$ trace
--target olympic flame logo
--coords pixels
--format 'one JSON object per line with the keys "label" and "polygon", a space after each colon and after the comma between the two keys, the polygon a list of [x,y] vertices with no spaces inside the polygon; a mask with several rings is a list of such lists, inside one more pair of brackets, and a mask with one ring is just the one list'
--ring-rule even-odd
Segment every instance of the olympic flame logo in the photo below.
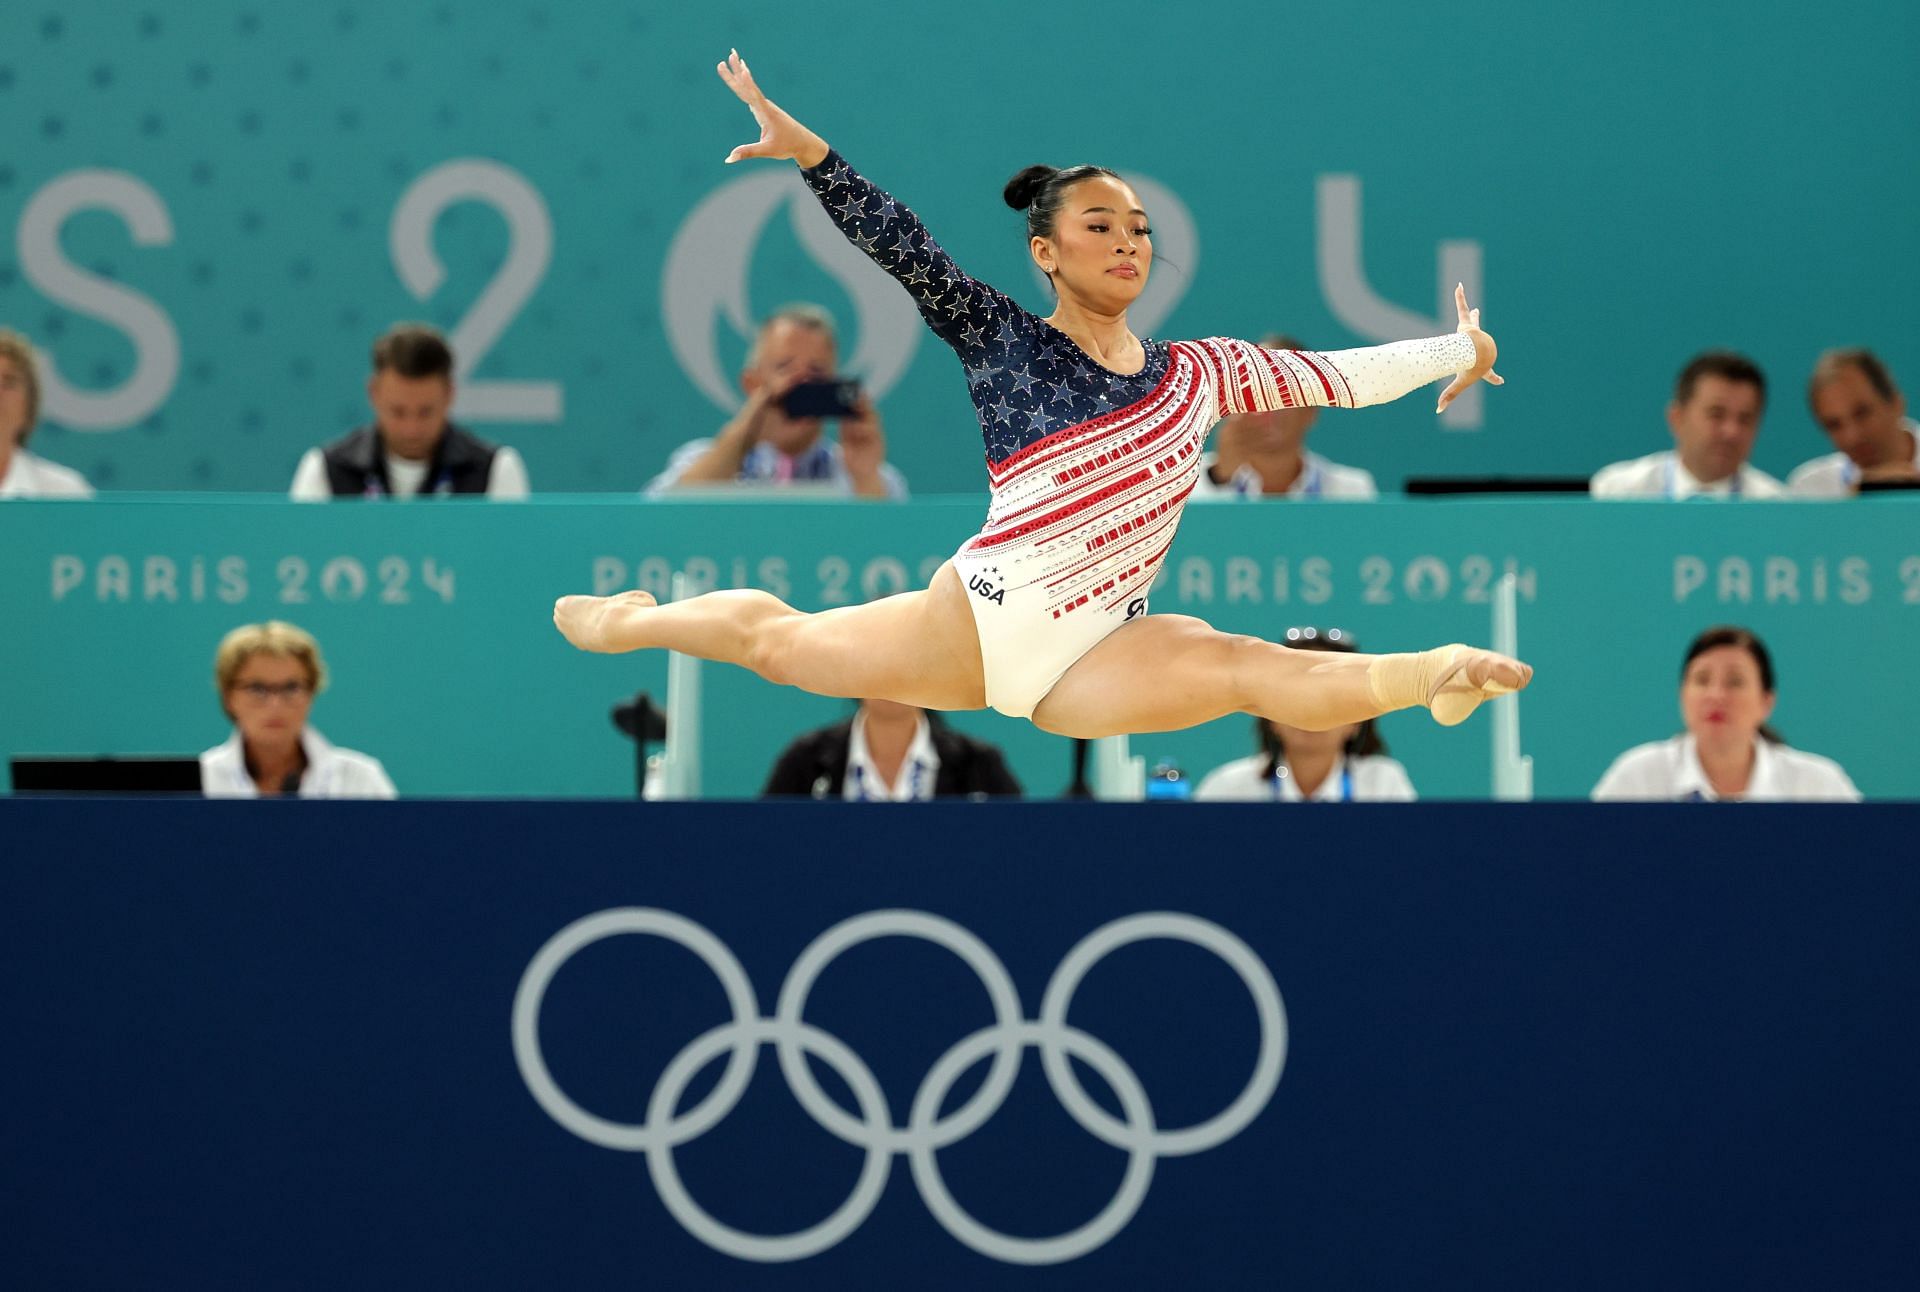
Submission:
{"label": "olympic flame logo", "polygon": [[[881,910],[855,916],[828,929],[807,946],[786,975],[773,1017],[761,1017],[751,981],[731,950],[707,929],[673,912],[623,907],[586,916],[554,934],[527,965],[514,1000],[511,1031],[516,1060],[527,1087],[541,1107],[566,1130],[601,1147],[645,1154],[652,1180],[666,1208],[689,1233],[716,1251],[747,1261],[796,1261],[830,1249],[856,1230],[877,1206],[897,1155],[906,1157],[918,1192],[934,1218],[955,1238],[981,1254],[1009,1263],[1039,1265],[1070,1261],[1099,1248],[1126,1226],[1143,1203],[1159,1158],[1200,1153],[1233,1138],[1264,1109],[1279,1081],[1287,1052],[1287,1015],[1267,965],[1243,941],[1221,926],[1185,913],[1141,913],[1100,926],[1071,949],[1050,977],[1037,1019],[1025,1019],[1014,982],[996,955],[973,933],[940,916],[913,910]],[[599,940],[621,934],[646,934],[671,940],[699,955],[720,981],[734,1017],[691,1041],[667,1064],[652,1092],[643,1123],[618,1123],[581,1107],[561,1089],[546,1065],[539,1037],[540,1006],[556,973],[574,954]],[[1067,1021],[1074,995],[1089,969],[1119,947],[1151,938],[1183,941],[1214,953],[1242,979],[1255,1005],[1261,1035],[1253,1071],[1238,1097],[1213,1117],[1188,1127],[1162,1128],[1139,1078],[1112,1048]],[[867,1155],[851,1194],[828,1217],[805,1230],[781,1235],[752,1234],[721,1223],[694,1201],[677,1172],[673,1153],[729,1116],[748,1087],[762,1046],[773,1045],[783,1075],[801,1107],[829,1132]],[[1006,1235],[979,1223],[955,1199],[942,1178],[937,1153],[976,1132],[1004,1103],[1028,1048],[1038,1050],[1047,1081],[1067,1112],[1089,1134],[1128,1154],[1120,1188],[1097,1216],[1069,1232],[1039,1239]],[[804,1019],[814,981],[835,958],[860,943],[883,937],[917,937],[949,950],[977,974],[990,1000],[996,1022],[957,1041],[927,1070],[901,1126],[868,1064],[842,1041]],[[809,1069],[808,1054],[834,1069],[853,1093],[859,1112],[851,1114],[827,1095]],[[1111,1087],[1123,1112],[1117,1119],[1089,1097],[1068,1059],[1085,1062]],[[986,1079],[972,1097],[943,1117],[940,1112],[954,1084],[971,1066],[991,1057]],[[700,1069],[725,1053],[727,1062],[715,1089],[689,1110],[679,1102]]]}

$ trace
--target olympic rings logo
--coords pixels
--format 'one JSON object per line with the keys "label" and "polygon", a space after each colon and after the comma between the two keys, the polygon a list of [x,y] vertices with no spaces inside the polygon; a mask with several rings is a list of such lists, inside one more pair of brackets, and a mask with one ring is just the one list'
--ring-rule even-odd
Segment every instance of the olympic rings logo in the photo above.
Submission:
{"label": "olympic rings logo", "polygon": [[[975,935],[950,920],[918,910],[880,910],[849,918],[816,937],[790,968],[771,1018],[761,1017],[752,984],[731,950],[704,927],[669,911],[638,907],[604,910],[569,924],[539,949],[522,976],[513,1004],[511,1033],[518,1069],[535,1100],[560,1126],[601,1147],[645,1154],[653,1182],[665,1206],[688,1233],[715,1250],[746,1261],[796,1261],[830,1249],[856,1230],[875,1209],[897,1154],[907,1157],[917,1189],[932,1215],[952,1236],[976,1251],[1003,1262],[1039,1265],[1070,1261],[1099,1248],[1128,1224],[1144,1200],[1159,1158],[1200,1153],[1233,1138],[1262,1111],[1280,1080],[1287,1049],[1287,1022],[1281,995],[1265,963],[1240,938],[1218,925],[1185,913],[1142,913],[1116,920],[1087,935],[1066,954],[1045,988],[1038,1019],[1024,1019],[1015,983],[996,955]],[[612,1121],[579,1106],[561,1089],[546,1065],[539,1038],[539,1010],[554,976],[575,953],[604,938],[629,933],[660,936],[693,951],[714,971],[734,1017],[694,1039],[665,1066],[639,1125]],[[1160,1128],[1138,1076],[1109,1046],[1067,1022],[1074,994],[1090,969],[1113,950],[1146,939],[1174,939],[1211,951],[1237,973],[1253,998],[1261,1032],[1254,1070],[1238,1097],[1213,1117],[1185,1128]],[[674,1150],[704,1134],[734,1109],[750,1082],[764,1044],[772,1044],[795,1099],[823,1128],[867,1154],[853,1191],[829,1217],[797,1233],[765,1236],[728,1227],[705,1211],[686,1190],[675,1165]],[[946,1188],[937,1152],[971,1135],[1001,1108],[1028,1047],[1038,1049],[1048,1082],[1066,1110],[1086,1132],[1129,1155],[1120,1187],[1101,1213],[1077,1228],[1050,1238],[1024,1238],[994,1231],[969,1215]],[[839,1039],[804,1020],[807,998],[820,973],[839,955],[862,942],[889,936],[921,938],[949,950],[977,974],[990,999],[996,1022],[958,1041],[928,1069],[902,1126],[897,1124],[870,1067]],[[1111,1087],[1124,1115],[1118,1120],[1088,1096],[1068,1059],[1084,1061]],[[811,1054],[835,1070],[855,1096],[857,1116],[842,1108],[821,1088],[805,1059]],[[958,1109],[939,1115],[956,1080],[988,1055],[992,1058],[982,1087]],[[683,1112],[679,1103],[697,1072],[724,1053],[729,1056],[719,1081],[702,1101]]]}

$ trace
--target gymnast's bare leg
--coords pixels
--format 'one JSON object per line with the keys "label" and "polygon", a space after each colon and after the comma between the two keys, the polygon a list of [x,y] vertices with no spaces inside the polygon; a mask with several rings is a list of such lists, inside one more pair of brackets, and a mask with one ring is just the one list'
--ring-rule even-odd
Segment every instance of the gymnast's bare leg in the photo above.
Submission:
{"label": "gymnast's bare leg", "polygon": [[1035,709],[1032,721],[1046,731],[1080,738],[1179,730],[1235,713],[1249,713],[1307,730],[1324,730],[1410,707],[1427,706],[1444,726],[1459,723],[1484,699],[1523,688],[1533,676],[1530,666],[1494,652],[1459,645],[1406,654],[1372,655],[1293,650],[1255,637],[1219,632],[1197,618],[1179,615],[1149,615],[1122,625],[1074,663]]}
{"label": "gymnast's bare leg", "polygon": [[[1195,617],[1151,614],[1123,625],[1076,662],[1037,707],[1032,720],[1045,731],[1082,738],[1183,729],[1243,711],[1307,729],[1324,729],[1408,707],[1427,705],[1444,724],[1461,721],[1483,699],[1524,687],[1532,676],[1529,666],[1492,652],[1455,645],[1411,654],[1377,656],[1295,651],[1257,638],[1218,632]],[[554,623],[574,646],[613,653],[660,647],[748,668],[769,681],[832,697],[889,699],[940,710],[978,709],[985,705],[984,676],[972,610],[951,563],[943,565],[927,589],[815,614],[804,613],[759,590],[722,591],[659,607],[648,593],[562,597],[555,605]]]}
{"label": "gymnast's bare leg", "polygon": [[572,644],[589,651],[612,652],[664,648],[749,669],[769,681],[832,697],[890,699],[926,708],[951,711],[984,708],[985,691],[980,650],[967,594],[950,562],[942,566],[926,589],[812,614],[797,611],[769,593],[757,590],[720,591],[661,606],[646,592],[629,592],[610,597],[569,596],[556,602],[553,622]]}

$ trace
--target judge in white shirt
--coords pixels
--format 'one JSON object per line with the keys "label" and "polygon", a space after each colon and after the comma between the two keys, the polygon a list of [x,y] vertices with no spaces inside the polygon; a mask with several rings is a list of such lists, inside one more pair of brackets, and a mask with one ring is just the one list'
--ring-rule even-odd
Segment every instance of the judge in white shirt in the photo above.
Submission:
{"label": "judge in white shirt", "polygon": [[[1222,419],[1214,433],[1213,448],[1202,456],[1199,476],[1192,497],[1196,500],[1224,500],[1265,498],[1371,500],[1379,494],[1373,476],[1364,469],[1338,464],[1306,449],[1305,442],[1320,412],[1315,406],[1236,415]],[[1261,338],[1262,348],[1278,350],[1301,350],[1301,342],[1280,333]]]}
{"label": "judge in white shirt", "polygon": [[289,495],[295,501],[320,501],[333,498],[400,499],[480,494],[494,500],[524,500],[530,492],[526,468],[517,451],[477,437],[448,419],[455,399],[454,356],[439,331],[425,324],[398,324],[374,343],[367,396],[376,420],[330,443],[307,451],[298,464]]}
{"label": "judge in white shirt", "polygon": [[92,498],[93,490],[79,473],[28,452],[25,446],[37,422],[40,388],[34,351],[25,336],[0,328],[0,498]]}
{"label": "judge in white shirt", "polygon": [[1767,724],[1775,705],[1774,673],[1769,652],[1755,634],[1744,628],[1729,625],[1708,629],[1691,643],[1683,665],[1679,699],[1685,733],[1672,739],[1641,745],[1618,757],[1591,793],[1594,800],[1713,801],[1857,801],[1863,796],[1835,761],[1789,748]]}
{"label": "judge in white shirt", "polygon": [[1589,489],[1592,498],[1685,500],[1691,498],[1772,499],[1786,496],[1785,485],[1748,464],[1764,412],[1766,390],[1764,374],[1751,360],[1730,351],[1710,351],[1694,357],[1680,373],[1665,416],[1676,447],[1602,468],[1591,478]]}
{"label": "judge in white shirt", "polygon": [[250,797],[294,795],[305,798],[395,798],[396,790],[377,758],[332,745],[307,723],[314,696],[326,685],[326,670],[316,642],[308,633],[286,622],[271,621],[243,626],[227,634],[216,652],[215,679],[224,710],[235,726],[230,739],[200,755],[203,792],[210,797]]}
{"label": "judge in white shirt", "polygon": [[998,748],[950,729],[935,713],[891,700],[862,700],[851,719],[801,735],[783,751],[768,778],[762,796],[805,796],[859,801],[904,802],[950,797],[1018,796],[1022,791]]}
{"label": "judge in white shirt", "polygon": [[[1201,780],[1194,793],[1195,801],[1333,802],[1408,802],[1417,798],[1403,765],[1387,755],[1387,746],[1377,731],[1375,718],[1315,732],[1256,717],[1255,733],[1260,753],[1216,767]],[[1301,628],[1288,630],[1286,645],[1296,649],[1351,653],[1358,646],[1341,631]]]}
{"label": "judge in white shirt", "polygon": [[1809,381],[1809,404],[1813,416],[1837,451],[1806,462],[1792,472],[1787,485],[1795,495],[1812,498],[1844,498],[1856,495],[1862,482],[1892,481],[1920,484],[1920,424],[1906,416],[1906,401],[1883,363],[1869,349],[1830,349],[1819,358]]}

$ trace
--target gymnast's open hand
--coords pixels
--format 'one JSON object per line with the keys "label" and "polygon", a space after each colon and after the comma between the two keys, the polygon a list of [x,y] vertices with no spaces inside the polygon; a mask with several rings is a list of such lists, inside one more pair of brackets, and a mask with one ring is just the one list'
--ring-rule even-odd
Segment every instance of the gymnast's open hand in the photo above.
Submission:
{"label": "gymnast's open hand", "polygon": [[1504,379],[1494,372],[1492,366],[1497,356],[1497,348],[1493,339],[1479,327],[1479,308],[1469,309],[1463,285],[1456,285],[1456,305],[1458,313],[1458,331],[1472,337],[1476,350],[1476,361],[1472,368],[1457,375],[1440,397],[1436,413],[1444,410],[1457,396],[1475,382],[1483,379],[1493,385],[1504,385]]}
{"label": "gymnast's open hand", "polygon": [[825,142],[768,99],[759,88],[746,64],[736,51],[730,51],[729,58],[716,66],[720,77],[749,108],[761,129],[759,142],[734,147],[725,160],[728,164],[747,158],[792,159],[804,168],[816,167],[825,157],[829,149]]}

